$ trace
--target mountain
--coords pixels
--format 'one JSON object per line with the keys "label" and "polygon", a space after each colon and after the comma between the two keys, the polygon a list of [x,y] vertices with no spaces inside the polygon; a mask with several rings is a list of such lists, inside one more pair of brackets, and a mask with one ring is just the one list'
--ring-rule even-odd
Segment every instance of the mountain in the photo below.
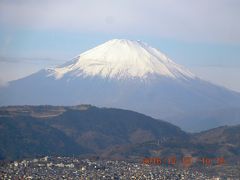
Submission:
{"label": "mountain", "polygon": [[225,158],[229,158],[229,161],[231,161],[234,163],[240,162],[240,125],[237,125],[233,126],[224,126],[212,129],[198,133],[194,134],[193,142],[194,141],[199,143],[203,143],[209,146],[215,146],[215,154],[216,156],[220,156],[224,154]]}
{"label": "mountain", "polygon": [[[42,105],[46,104],[57,105],[93,104],[97,106],[106,107],[112,107],[132,110],[146,114],[158,119],[163,119],[175,124],[188,131],[198,131],[216,127],[222,125],[240,123],[240,121],[231,122],[232,117],[231,114],[220,121],[216,120],[212,121],[206,112],[213,112],[220,111],[225,112],[225,109],[240,107],[240,94],[202,80],[185,68],[175,63],[165,55],[156,49],[140,41],[133,41],[121,39],[115,39],[107,42],[81,54],[70,61],[62,65],[55,68],[44,69],[24,78],[10,82],[7,87],[0,88],[0,105]],[[198,118],[187,118],[193,114],[198,114]],[[189,119],[187,122],[181,119]]]}
{"label": "mountain", "polygon": [[[240,136],[240,125],[237,125],[233,126],[224,126],[212,129],[198,133],[197,133],[194,135],[197,140],[197,141],[202,142],[209,144],[224,144],[230,147],[239,147],[240,145],[240,140],[239,142]],[[238,149],[239,154],[240,153],[240,149]]]}
{"label": "mountain", "polygon": [[127,110],[108,108],[100,108],[88,105],[80,105],[76,106],[9,106],[0,108],[0,159],[15,159],[48,155],[55,156],[73,156],[73,155],[86,157],[97,156],[110,159],[113,158],[133,160],[140,159],[147,157],[166,157],[175,156],[179,158],[190,155],[194,157],[223,157],[231,163],[235,163],[240,161],[240,150],[239,138],[240,126],[226,126],[213,129],[199,133],[191,134],[184,132],[179,128],[167,122],[155,119],[139,113]]}
{"label": "mountain", "polygon": [[127,110],[115,109],[99,108],[87,105],[82,105],[78,106],[65,107],[59,106],[20,106],[0,107],[0,157],[3,159],[11,159],[49,155],[78,155],[95,154],[99,155],[104,154],[117,147],[122,147],[150,141],[165,141],[169,140],[184,141],[188,139],[188,135],[179,128],[166,122],[154,119],[148,116]]}

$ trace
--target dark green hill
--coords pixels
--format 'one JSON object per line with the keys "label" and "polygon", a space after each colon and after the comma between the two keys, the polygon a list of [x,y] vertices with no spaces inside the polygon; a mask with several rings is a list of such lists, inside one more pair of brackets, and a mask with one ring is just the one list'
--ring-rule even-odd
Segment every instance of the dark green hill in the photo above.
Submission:
{"label": "dark green hill", "polygon": [[0,108],[0,155],[2,159],[12,159],[40,155],[74,155],[78,155],[84,153],[90,153],[101,154],[116,146],[124,146],[151,141],[173,139],[177,139],[180,141],[188,138],[188,135],[177,127],[169,123],[151,118],[142,114],[131,111],[116,109],[99,108],[87,105],[82,105],[80,106],[67,107],[43,106],[18,106],[4,107]]}

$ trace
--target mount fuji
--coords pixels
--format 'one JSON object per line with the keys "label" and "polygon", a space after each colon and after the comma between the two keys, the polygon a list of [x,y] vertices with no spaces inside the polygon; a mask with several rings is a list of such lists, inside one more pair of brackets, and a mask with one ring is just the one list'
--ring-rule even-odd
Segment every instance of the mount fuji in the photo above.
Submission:
{"label": "mount fuji", "polygon": [[77,56],[70,61],[64,64],[54,68],[43,69],[31,75],[21,79],[9,82],[9,86],[0,88],[0,105],[37,105],[41,104],[60,105],[92,104],[99,106],[120,108],[134,110],[154,117],[163,119],[178,125],[185,130],[196,131],[212,128],[221,125],[240,123],[240,113],[229,114],[229,115],[218,120],[219,117],[210,118],[209,112],[223,112],[230,109],[236,109],[240,112],[240,94],[222,87],[212,84],[199,78],[188,70],[170,59],[158,50],[140,41],[133,41],[121,39],[114,39],[87,51]]}

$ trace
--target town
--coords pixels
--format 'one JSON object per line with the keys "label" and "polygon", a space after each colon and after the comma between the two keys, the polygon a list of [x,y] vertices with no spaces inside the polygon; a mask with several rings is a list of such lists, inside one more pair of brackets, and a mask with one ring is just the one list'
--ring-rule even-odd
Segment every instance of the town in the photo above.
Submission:
{"label": "town", "polygon": [[185,179],[195,179],[204,180],[208,179],[215,180],[220,179],[219,177],[209,176],[201,172],[188,168],[188,169],[172,167],[152,165],[141,163],[136,163],[124,161],[110,160],[98,160],[82,159],[74,157],[50,157],[46,156],[46,157],[27,160],[16,161],[10,162],[5,164],[0,167],[0,179],[112,179],[116,180],[121,179],[148,179],[157,180],[172,179],[176,180]]}

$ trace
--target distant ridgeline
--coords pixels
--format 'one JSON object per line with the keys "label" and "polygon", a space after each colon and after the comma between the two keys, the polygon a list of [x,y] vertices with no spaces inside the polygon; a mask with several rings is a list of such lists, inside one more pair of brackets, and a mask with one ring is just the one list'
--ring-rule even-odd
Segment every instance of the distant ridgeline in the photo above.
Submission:
{"label": "distant ridgeline", "polygon": [[240,125],[230,127],[226,126],[213,129],[199,133],[189,134],[181,130],[180,128],[162,120],[157,120],[145,115],[131,111],[119,109],[107,108],[99,108],[88,105],[80,105],[78,106],[9,106],[0,108],[0,159],[5,160],[11,160],[32,157],[36,157],[48,155],[51,156],[97,156],[105,158],[134,159],[148,157],[161,157],[172,156],[181,157],[186,155],[190,155],[194,157],[224,157],[231,160],[232,158],[236,162],[240,155]]}

